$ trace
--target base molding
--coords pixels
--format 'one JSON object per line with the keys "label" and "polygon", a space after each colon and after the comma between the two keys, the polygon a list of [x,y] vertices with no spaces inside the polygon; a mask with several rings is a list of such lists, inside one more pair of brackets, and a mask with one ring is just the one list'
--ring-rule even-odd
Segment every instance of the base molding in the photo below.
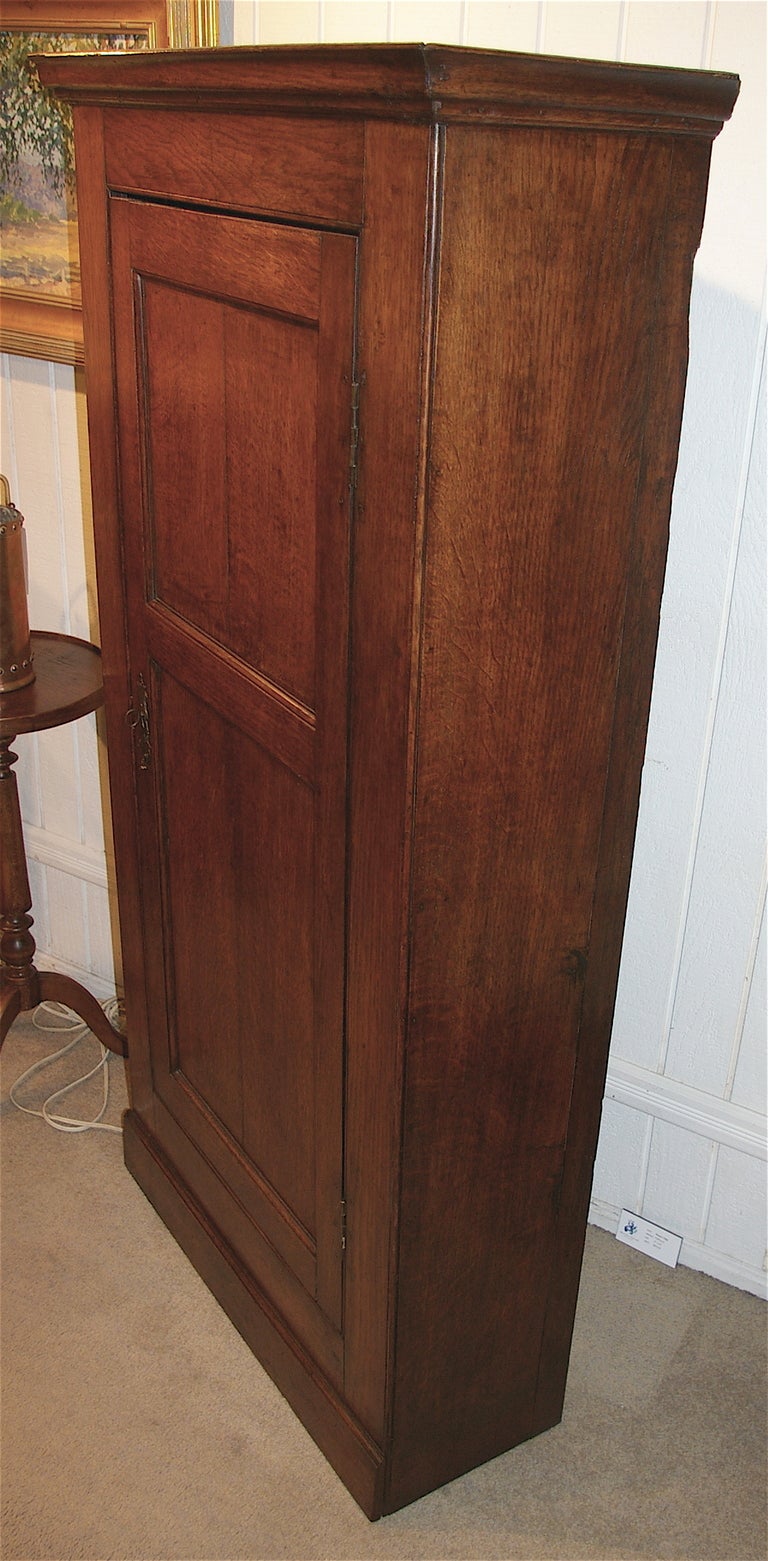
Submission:
{"label": "base molding", "polygon": [[366,1515],[374,1521],[382,1514],[384,1456],[294,1336],[234,1252],[211,1225],[205,1213],[136,1112],[128,1111],[123,1118],[125,1165],[211,1291]]}

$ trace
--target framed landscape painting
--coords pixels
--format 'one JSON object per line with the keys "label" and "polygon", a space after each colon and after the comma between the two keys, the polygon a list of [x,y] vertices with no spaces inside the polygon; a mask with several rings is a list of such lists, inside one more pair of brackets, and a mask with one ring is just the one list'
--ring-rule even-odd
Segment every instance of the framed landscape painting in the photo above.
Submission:
{"label": "framed landscape painting", "polygon": [[5,0],[0,27],[0,219],[2,246],[0,257],[0,350],[57,361],[80,363],[83,357],[81,301],[71,113],[40,86],[30,56],[45,52],[115,52],[127,50],[214,45],[217,40],[215,0],[24,0],[15,4]]}

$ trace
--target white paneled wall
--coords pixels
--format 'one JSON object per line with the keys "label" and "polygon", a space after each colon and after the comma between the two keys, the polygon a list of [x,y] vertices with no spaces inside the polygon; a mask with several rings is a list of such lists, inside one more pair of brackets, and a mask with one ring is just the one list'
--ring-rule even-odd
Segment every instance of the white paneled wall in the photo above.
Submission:
{"label": "white paneled wall", "polygon": [[[39,965],[72,973],[101,998],[115,991],[115,976],[102,801],[103,773],[95,714],[40,734],[19,736],[13,750],[19,755],[16,770],[25,829]],[[81,379],[68,367],[31,359],[3,357],[0,467],[10,481],[13,499],[25,517],[30,569],[29,619],[32,628],[63,632],[98,641],[95,586],[93,576],[84,398]]]}
{"label": "white paneled wall", "polygon": [[[237,43],[429,41],[738,71],[743,89],[732,121],[715,144],[707,215],[692,299],[690,370],[637,843],[592,1209],[594,1220],[611,1228],[624,1205],[683,1235],[683,1261],[757,1293],[765,1292],[766,1188],[765,547],[765,8],[755,0],[543,0],[231,0],[222,6],[222,39]],[[82,393],[70,370],[13,358],[3,363],[3,466],[27,520],[32,561],[31,622],[95,635]],[[24,740],[21,767],[39,942],[52,963],[79,971],[98,993],[112,973],[96,735],[92,718],[58,733]]]}

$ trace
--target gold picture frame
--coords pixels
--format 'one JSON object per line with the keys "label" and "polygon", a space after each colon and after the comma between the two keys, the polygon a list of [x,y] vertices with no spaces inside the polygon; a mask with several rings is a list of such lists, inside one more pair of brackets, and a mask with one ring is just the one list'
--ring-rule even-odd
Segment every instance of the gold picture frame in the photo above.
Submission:
{"label": "gold picture frame", "polygon": [[218,7],[215,0],[17,0],[4,0],[0,28],[0,62],[6,107],[0,180],[0,214],[3,242],[0,263],[0,351],[73,364],[83,363],[83,338],[72,161],[70,113],[42,89],[27,65],[27,54],[75,50],[214,46],[218,40]]}

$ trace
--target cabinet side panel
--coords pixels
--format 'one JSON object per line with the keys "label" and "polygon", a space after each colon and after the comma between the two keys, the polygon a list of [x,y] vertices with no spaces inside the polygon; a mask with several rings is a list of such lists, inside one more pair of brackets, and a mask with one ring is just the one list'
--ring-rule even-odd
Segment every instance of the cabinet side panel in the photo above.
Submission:
{"label": "cabinet side panel", "polygon": [[[636,524],[647,530],[652,557],[663,559],[682,390],[679,331],[670,344],[669,318],[684,318],[688,299],[663,300],[666,212],[675,152],[673,141],[587,131],[478,132],[460,129],[447,134],[444,218],[432,431],[415,841],[410,1025],[407,1055],[393,1465],[388,1505],[395,1507],[554,1422],[562,1405],[550,1394],[544,1419],[534,1413],[548,1287],[564,1281],[554,1239],[569,1132],[579,1147],[570,1175],[587,1197],[594,1151],[595,1113],[586,1134],[570,1120],[586,983],[613,994],[620,936],[609,946],[594,911],[600,852],[615,855],[614,880],[626,892],[644,728],[617,751],[614,718],[619,663],[625,655],[648,696],[659,593],[644,602],[641,621],[627,611]],[[610,1004],[605,1001],[588,1034],[590,1091],[600,1094],[609,1038]],[[609,772],[631,777],[604,841],[604,814]],[[652,370],[659,333],[670,379],[663,401],[654,407]],[[581,1248],[569,1248],[568,1305],[574,1302]],[[623,916],[623,899],[615,892],[599,913]],[[646,446],[664,447],[649,479]]]}
{"label": "cabinet side panel", "polygon": [[668,523],[677,458],[688,357],[688,311],[693,257],[701,235],[710,156],[709,146],[683,141],[675,143],[661,268],[659,274],[647,398],[646,432],[636,500],[611,751],[595,889],[590,950],[573,1087],[568,1136],[554,1242],[555,1255],[542,1342],[533,1430],[551,1424],[562,1404],[576,1302],[622,944],[667,551]]}

